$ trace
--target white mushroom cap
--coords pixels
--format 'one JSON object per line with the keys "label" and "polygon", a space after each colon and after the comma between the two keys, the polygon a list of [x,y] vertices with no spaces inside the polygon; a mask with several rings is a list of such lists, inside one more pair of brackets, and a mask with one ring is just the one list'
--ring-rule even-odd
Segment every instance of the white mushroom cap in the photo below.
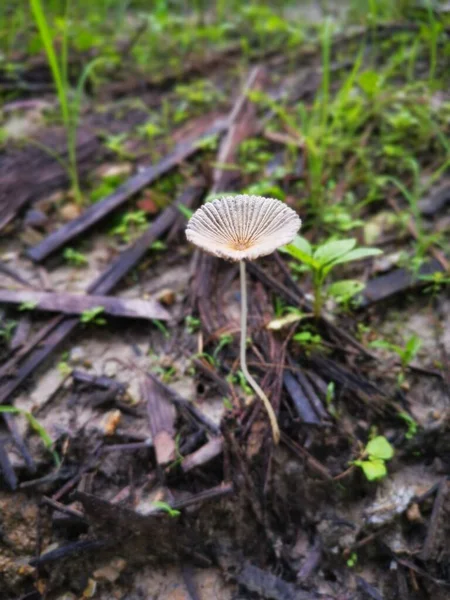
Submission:
{"label": "white mushroom cap", "polygon": [[244,259],[251,260],[270,254],[279,247],[289,243],[294,239],[301,225],[301,221],[296,212],[279,200],[257,196],[248,195],[224,196],[203,205],[195,212],[189,221],[186,230],[186,235],[188,240],[206,252],[222,258],[234,261],[239,261]]}

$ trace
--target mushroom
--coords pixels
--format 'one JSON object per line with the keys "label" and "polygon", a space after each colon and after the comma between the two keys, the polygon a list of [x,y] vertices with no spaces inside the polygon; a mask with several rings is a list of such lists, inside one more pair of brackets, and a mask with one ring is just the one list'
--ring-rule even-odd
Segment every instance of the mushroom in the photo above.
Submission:
{"label": "mushroom", "polygon": [[294,239],[301,225],[301,221],[296,212],[278,200],[253,195],[238,195],[234,196],[226,196],[205,204],[196,211],[189,221],[186,230],[187,239],[206,252],[227,260],[240,262],[241,302],[241,323],[240,356],[241,369],[246,379],[263,403],[269,418],[275,443],[279,441],[280,433],[275,413],[269,400],[261,388],[249,373],[246,362],[247,300],[246,271],[245,261],[267,255],[273,252],[279,247],[289,243]]}

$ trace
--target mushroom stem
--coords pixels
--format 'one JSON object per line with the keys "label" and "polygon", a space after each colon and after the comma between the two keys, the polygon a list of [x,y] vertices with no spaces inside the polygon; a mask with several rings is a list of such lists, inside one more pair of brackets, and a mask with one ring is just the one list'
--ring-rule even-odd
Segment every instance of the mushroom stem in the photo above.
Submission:
{"label": "mushroom stem", "polygon": [[247,367],[246,358],[247,317],[248,308],[247,303],[246,267],[244,260],[240,260],[240,267],[241,302],[241,327],[240,350],[240,357],[241,369],[247,381],[262,401],[267,412],[271,426],[274,442],[278,444],[280,437],[280,431],[275,413],[271,404],[264,392],[250,374]]}

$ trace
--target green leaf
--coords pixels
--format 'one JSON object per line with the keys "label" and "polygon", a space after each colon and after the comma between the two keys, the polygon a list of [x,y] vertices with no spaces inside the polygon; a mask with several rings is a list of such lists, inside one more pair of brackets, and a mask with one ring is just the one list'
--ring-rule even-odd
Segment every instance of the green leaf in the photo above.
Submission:
{"label": "green leaf", "polygon": [[324,243],[316,249],[313,255],[314,260],[318,262],[321,267],[333,262],[334,263],[337,259],[351,251],[356,244],[356,239],[350,238],[351,239],[336,240]]}
{"label": "green leaf", "polygon": [[304,236],[297,235],[294,239],[291,245],[295,246],[297,248],[306,254],[310,256],[312,256],[313,252],[312,246],[311,245],[306,238],[302,237]]}
{"label": "green leaf", "polygon": [[187,219],[189,219],[192,217],[193,213],[193,211],[184,205],[182,204],[178,205],[177,204],[177,208],[182,215]]}
{"label": "green leaf", "polygon": [[320,265],[315,261],[309,253],[301,248],[294,244],[290,244],[279,248],[279,252],[280,251],[288,254],[297,260],[305,264],[313,269],[317,269]]}
{"label": "green leaf", "polygon": [[375,248],[367,248],[363,247],[361,248],[357,248],[350,251],[332,261],[333,266],[338,264],[350,262],[363,259],[372,256],[377,256],[383,253],[382,250]]}
{"label": "green leaf", "polygon": [[391,459],[394,455],[394,449],[392,446],[384,436],[377,436],[369,441],[365,449],[366,453],[372,458],[378,459],[387,460]]}
{"label": "green leaf", "polygon": [[176,517],[180,515],[180,511],[172,508],[168,503],[161,501],[154,501],[151,506],[160,511],[166,512],[168,514],[172,517]]}
{"label": "green leaf", "polygon": [[38,306],[38,302],[36,301],[31,301],[33,300],[29,301],[25,301],[22,303],[20,305],[18,310],[21,311],[33,310]]}
{"label": "green leaf", "polygon": [[371,96],[379,89],[382,79],[381,75],[376,72],[371,70],[367,70],[359,75],[358,80],[358,84],[367,95]]}
{"label": "green leaf", "polygon": [[310,344],[320,344],[322,340],[320,335],[311,333],[312,332],[307,331],[303,331],[293,336],[293,340],[294,340],[301,343]]}
{"label": "green leaf", "polygon": [[384,461],[381,459],[374,459],[372,460],[363,461],[361,460],[355,461],[354,464],[358,466],[363,470],[364,474],[369,481],[375,481],[384,478],[387,474],[387,470]]}
{"label": "green leaf", "polygon": [[416,356],[422,345],[422,341],[417,335],[412,335],[408,340],[406,344],[403,359],[405,364],[409,364],[410,361]]}
{"label": "green leaf", "polygon": [[345,302],[363,290],[365,286],[364,283],[360,282],[356,280],[342,280],[334,283],[328,287],[327,293],[331,296],[336,299],[337,302]]}

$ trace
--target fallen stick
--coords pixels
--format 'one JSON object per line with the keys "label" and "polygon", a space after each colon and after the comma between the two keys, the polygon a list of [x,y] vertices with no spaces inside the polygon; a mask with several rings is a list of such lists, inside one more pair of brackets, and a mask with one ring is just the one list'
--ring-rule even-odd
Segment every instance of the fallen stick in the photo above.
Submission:
{"label": "fallen stick", "polygon": [[222,117],[218,117],[214,123],[199,134],[177,144],[172,152],[155,165],[150,166],[132,177],[104,199],[92,205],[79,216],[51,234],[36,246],[27,250],[27,254],[34,262],[40,262],[71,240],[92,227],[131,198],[135,194],[172,169],[199,149],[199,141],[204,138],[221,132],[226,129],[228,121]]}
{"label": "fallen stick", "polygon": [[104,313],[113,316],[146,319],[170,320],[170,314],[160,303],[154,300],[129,299],[95,295],[72,294],[65,292],[42,292],[26,290],[0,290],[0,303],[24,305],[28,304],[27,310],[34,310],[56,312],[71,315],[80,315],[97,307],[102,307]]}

